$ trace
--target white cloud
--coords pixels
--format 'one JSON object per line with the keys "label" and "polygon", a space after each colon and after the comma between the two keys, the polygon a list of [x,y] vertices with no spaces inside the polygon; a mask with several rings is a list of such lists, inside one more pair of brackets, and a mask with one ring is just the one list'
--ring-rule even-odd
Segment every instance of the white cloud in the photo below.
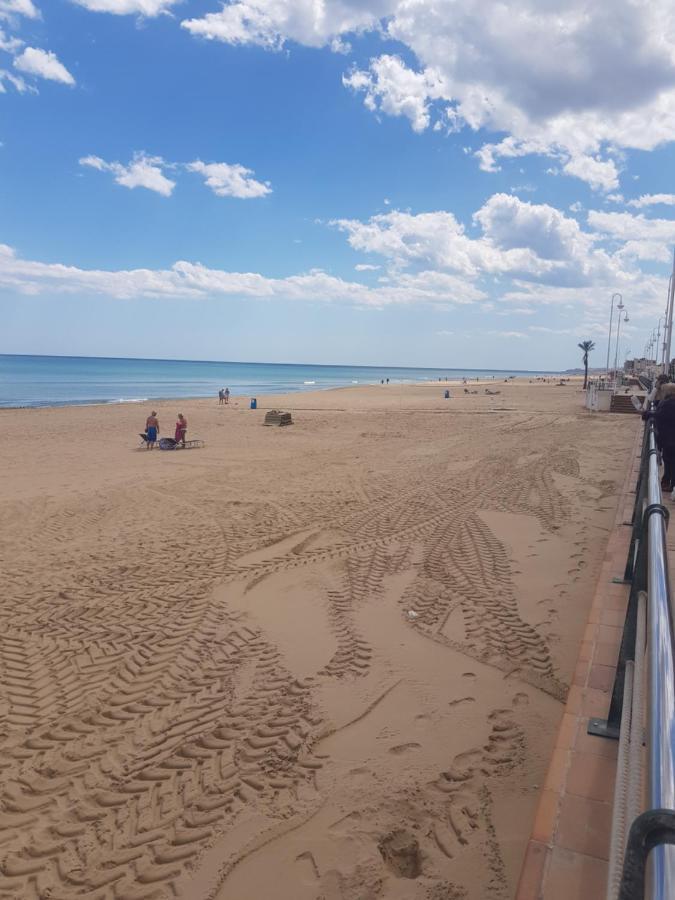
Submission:
{"label": "white cloud", "polygon": [[[545,307],[559,308],[565,318],[574,317],[573,325],[552,323],[498,334],[516,339],[554,327],[562,335],[571,327],[587,335],[602,334],[610,295],[621,291],[633,321],[651,322],[662,310],[668,278],[653,274],[651,260],[660,260],[669,241],[675,240],[675,221],[591,210],[586,228],[549,205],[529,203],[507,194],[495,194],[472,216],[477,230],[470,235],[452,213],[444,210],[416,214],[394,210],[363,221],[345,219],[330,223],[344,233],[353,250],[378,255],[374,263],[356,263],[360,272],[381,266],[375,286],[335,276],[318,269],[284,278],[272,278],[260,273],[223,271],[192,261],[178,261],[168,268],[156,270],[100,271],[22,259],[8,247],[0,248],[0,287],[20,292],[56,294],[66,292],[124,298],[155,297],[278,299],[337,303],[380,308],[392,304],[422,304],[445,310],[469,303],[494,316],[529,316]],[[83,164],[106,172],[114,165],[98,157],[83,158]],[[651,262],[646,272],[641,267],[643,259]]]}
{"label": "white cloud", "polygon": [[451,330],[447,330],[443,329],[444,330],[439,330],[435,333],[440,336],[452,336],[456,333],[455,332]]}
{"label": "white cloud", "polygon": [[598,232],[624,241],[633,240],[654,240],[668,243],[675,240],[675,220],[665,219],[648,219],[642,214],[635,215],[625,212],[609,212],[590,210],[588,214],[589,225]]}
{"label": "white cloud", "polygon": [[386,258],[397,271],[409,267],[431,267],[472,279],[487,275],[506,274],[523,279],[563,285],[589,284],[595,280],[613,277],[619,266],[603,249],[595,247],[596,236],[583,231],[576,220],[568,217],[549,205],[528,203],[508,194],[495,194],[474,214],[473,221],[483,231],[478,237],[470,237],[451,212],[441,211],[416,214],[394,211],[374,216],[366,221],[342,219],[330,223],[347,234],[350,245],[357,251],[377,254]]}
{"label": "white cloud", "polygon": [[5,70],[0,70],[0,93],[7,93],[3,82],[7,82],[10,84],[20,93],[25,93],[27,92],[36,93],[36,89],[29,85],[28,85],[24,79]]}
{"label": "white cloud", "polygon": [[563,334],[568,335],[578,333],[574,330],[569,328],[554,328],[543,326],[536,326],[528,326],[528,331],[535,333],[548,334]]}
{"label": "white cloud", "polygon": [[359,306],[381,307],[392,304],[427,303],[445,307],[458,303],[467,303],[484,296],[481,291],[457,278],[436,273],[421,273],[417,276],[407,276],[397,283],[371,288],[359,283],[346,281],[318,270],[278,279],[266,277],[256,273],[238,273],[208,268],[198,263],[178,261],[170,269],[158,270],[141,269],[124,271],[86,270],[75,267],[20,259],[12,248],[0,244],[0,286],[29,295],[44,293],[87,293],[123,299],[180,297],[191,298],[231,297],[296,300],[306,302],[336,302]]}
{"label": "white cloud", "polygon": [[566,174],[575,176],[588,183],[593,189],[607,191],[617,188],[619,184],[618,171],[615,163],[612,159],[603,161],[596,157],[581,154],[571,157],[563,166],[562,171]]}
{"label": "white cloud", "polygon": [[54,53],[31,47],[27,47],[20,55],[14,58],[13,65],[21,72],[45,79],[73,86],[76,80],[59,60]]}
{"label": "white cloud", "polygon": [[154,17],[168,10],[183,0],[73,0],[79,5],[93,12],[100,12],[121,15],[128,15],[135,14],[146,17]]}
{"label": "white cloud", "polygon": [[420,73],[413,71],[397,56],[383,55],[371,61],[369,70],[365,71],[354,69],[347,75],[343,77],[343,84],[356,92],[363,91],[365,95],[364,104],[371,111],[379,110],[391,116],[405,116],[410,120],[413,131],[422,132],[430,125],[429,101],[442,97],[444,92],[440,77],[436,71],[428,69]]}
{"label": "white cloud", "polygon": [[262,197],[268,195],[273,190],[268,182],[261,182],[252,177],[255,173],[240,164],[212,163],[207,164],[199,160],[186,165],[187,170],[203,175],[206,185],[218,196],[223,197],[229,196],[242,199]]}
{"label": "white cloud", "polygon": [[7,19],[20,15],[27,18],[36,19],[40,17],[39,11],[31,0],[0,0],[0,19]]}
{"label": "white cloud", "polygon": [[455,130],[462,127],[506,136],[498,143],[489,143],[478,151],[482,168],[494,171],[500,158],[536,153],[549,155],[560,163],[555,169],[585,180],[596,190],[615,190],[619,173],[612,150],[626,148],[649,150],[675,140],[675,22],[671,0],[615,0],[610,5],[573,0],[564,3],[524,0],[488,7],[482,0],[320,0],[233,0],[219,11],[181,23],[193,34],[237,44],[254,44],[276,49],[290,41],[313,47],[327,46],[352,32],[379,29],[388,39],[400,42],[414,58],[407,66],[390,52],[372,60],[367,69],[351,71],[344,84],[363,93],[369,108],[391,115],[405,116],[417,131],[430,127]]}
{"label": "white cloud", "polygon": [[397,4],[384,0],[233,0],[217,12],[208,13],[201,18],[183,20],[182,26],[195,35],[232,44],[254,44],[272,49],[280,49],[288,39],[310,47],[330,46],[339,52],[344,52],[344,45],[339,39],[341,35],[354,33],[377,26],[380,17],[387,14]]}
{"label": "white cloud", "polygon": [[628,201],[626,205],[636,208],[642,208],[654,205],[675,205],[675,194],[665,193],[660,193],[654,194],[641,195],[639,198]]}
{"label": "white cloud", "polygon": [[366,264],[362,263],[360,264],[356,264],[354,268],[357,271],[376,271],[381,269],[381,266],[372,264]]}
{"label": "white cloud", "polygon": [[8,35],[0,28],[0,50],[12,54],[16,53],[24,46],[24,42],[21,40]]}
{"label": "white cloud", "polygon": [[529,336],[525,333],[517,331],[505,331],[493,330],[488,332],[491,335],[505,338],[510,339],[528,339]]}
{"label": "white cloud", "polygon": [[138,152],[127,166],[117,162],[108,162],[96,156],[90,156],[84,157],[79,160],[80,165],[94,168],[100,171],[108,171],[114,174],[116,183],[130,189],[142,187],[167,197],[171,195],[176,184],[163,174],[162,168],[165,164],[161,157],[152,157]]}

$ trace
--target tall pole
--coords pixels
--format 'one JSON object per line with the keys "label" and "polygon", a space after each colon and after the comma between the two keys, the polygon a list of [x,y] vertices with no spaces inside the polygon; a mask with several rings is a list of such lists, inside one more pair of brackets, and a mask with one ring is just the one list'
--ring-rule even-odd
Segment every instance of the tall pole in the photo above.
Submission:
{"label": "tall pole", "polygon": [[[615,379],[618,378],[618,362],[619,344],[620,334],[621,318],[621,314],[619,313],[618,321],[617,326],[617,335],[614,368],[615,375]],[[625,322],[629,321],[627,313],[626,312],[624,320]],[[624,307],[621,303],[617,308],[620,310]]]}
{"label": "tall pole", "polygon": [[670,370],[671,348],[673,313],[673,304],[675,292],[675,249],[673,255],[673,271],[671,274],[669,283],[668,304],[666,314],[666,318],[664,334],[664,348],[663,371],[665,373]]}
{"label": "tall pole", "polygon": [[664,321],[664,317],[659,317],[656,333],[655,352],[655,363],[658,365],[659,360],[660,348],[661,322]]}
{"label": "tall pole", "polygon": [[616,293],[611,296],[610,316],[608,342],[607,355],[606,368],[606,378],[609,379],[610,354],[611,350],[612,328],[614,301],[614,297],[619,297],[619,302],[622,303],[622,296],[620,293]]}

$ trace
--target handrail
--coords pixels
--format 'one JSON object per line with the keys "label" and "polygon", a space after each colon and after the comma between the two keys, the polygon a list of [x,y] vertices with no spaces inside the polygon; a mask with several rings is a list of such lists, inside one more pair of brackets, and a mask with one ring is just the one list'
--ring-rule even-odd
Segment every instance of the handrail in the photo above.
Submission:
{"label": "handrail", "polygon": [[[631,585],[614,685],[607,720],[591,719],[588,726],[589,734],[618,739],[621,749],[617,770],[608,898],[614,900],[671,900],[675,897],[675,610],[670,588],[667,554],[666,534],[669,512],[662,502],[658,451],[654,423],[649,415],[645,427],[632,525],[633,529],[624,577]],[[642,792],[641,757],[646,763],[646,794]],[[646,680],[641,674],[645,657],[647,669]],[[627,841],[623,824],[630,825]],[[646,755],[642,753],[643,741],[647,746]],[[645,597],[647,610],[645,624],[644,605]]]}
{"label": "handrail", "polygon": [[[647,582],[648,586],[647,625],[648,693],[647,702],[648,790],[647,803],[650,808],[675,810],[675,636],[666,547],[666,512],[661,503],[661,491],[656,443],[653,423],[647,425],[649,432],[648,504],[644,514],[648,516],[647,531]],[[668,900],[675,897],[675,846],[661,844],[654,847],[649,856],[647,869],[648,881],[647,896],[652,900]]]}

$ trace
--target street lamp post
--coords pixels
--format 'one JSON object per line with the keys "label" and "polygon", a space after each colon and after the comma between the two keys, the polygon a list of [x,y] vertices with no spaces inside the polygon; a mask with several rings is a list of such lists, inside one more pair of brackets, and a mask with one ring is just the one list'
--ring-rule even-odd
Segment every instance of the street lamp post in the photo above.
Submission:
{"label": "street lamp post", "polygon": [[606,377],[609,381],[610,352],[611,350],[612,328],[614,301],[615,297],[619,297],[619,304],[618,308],[622,310],[622,295],[619,293],[614,293],[611,298],[609,329],[606,368]]}
{"label": "street lamp post", "polygon": [[[618,321],[617,326],[617,335],[614,368],[615,376],[615,380],[618,376],[618,360],[619,342],[620,336],[621,318],[621,314],[619,313]],[[630,320],[626,311],[623,321],[627,323]],[[617,309],[621,310],[624,308],[622,303],[617,306]]]}

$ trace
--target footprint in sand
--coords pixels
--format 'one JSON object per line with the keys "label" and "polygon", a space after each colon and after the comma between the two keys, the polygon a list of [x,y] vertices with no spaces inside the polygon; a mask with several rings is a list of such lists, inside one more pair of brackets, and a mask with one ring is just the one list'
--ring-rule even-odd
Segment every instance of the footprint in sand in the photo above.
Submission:
{"label": "footprint in sand", "polygon": [[529,697],[526,693],[520,692],[515,694],[512,701],[512,705],[515,707],[525,706],[529,705]]}
{"label": "footprint in sand", "polygon": [[466,672],[462,674],[462,678],[472,681],[476,679],[477,675],[473,672]]}
{"label": "footprint in sand", "polygon": [[469,703],[475,702],[475,698],[470,696],[465,697],[449,701],[449,707],[455,707]]}
{"label": "footprint in sand", "polygon": [[393,746],[388,750],[389,753],[395,755],[401,755],[407,752],[421,749],[421,744],[414,742]]}

